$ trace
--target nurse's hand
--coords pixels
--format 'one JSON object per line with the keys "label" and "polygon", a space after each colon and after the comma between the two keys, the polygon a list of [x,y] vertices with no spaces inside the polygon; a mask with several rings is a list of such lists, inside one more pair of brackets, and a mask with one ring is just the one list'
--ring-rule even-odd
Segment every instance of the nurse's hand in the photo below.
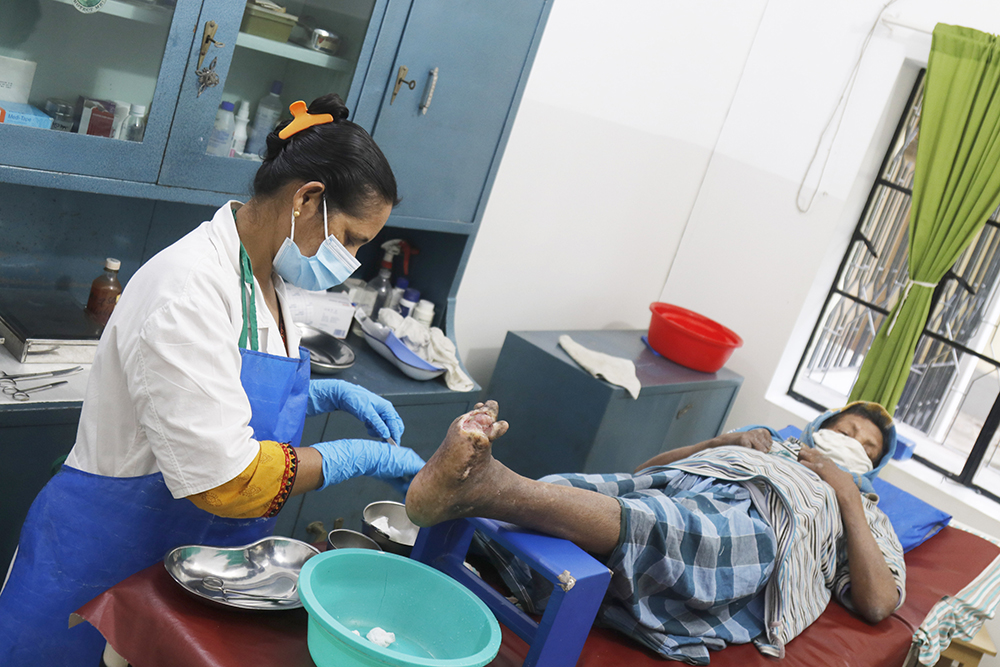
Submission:
{"label": "nurse's hand", "polygon": [[396,444],[400,444],[404,428],[403,422],[390,402],[360,386],[341,380],[310,380],[307,412],[309,416],[340,410],[350,413],[366,425],[369,435],[382,438],[392,438]]}
{"label": "nurse's hand", "polygon": [[322,454],[323,480],[319,489],[359,476],[373,477],[387,481],[404,493],[411,479],[424,465],[423,459],[409,448],[393,446],[383,442],[359,439],[345,439],[318,443],[312,446]]}

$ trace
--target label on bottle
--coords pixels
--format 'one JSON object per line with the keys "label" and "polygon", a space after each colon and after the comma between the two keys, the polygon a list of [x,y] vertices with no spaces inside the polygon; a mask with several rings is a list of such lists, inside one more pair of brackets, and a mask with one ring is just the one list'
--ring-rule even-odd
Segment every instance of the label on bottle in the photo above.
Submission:
{"label": "label on bottle", "polygon": [[233,132],[220,129],[213,129],[210,135],[206,152],[211,155],[224,156],[228,156]]}
{"label": "label on bottle", "polygon": [[120,291],[110,288],[97,288],[91,290],[86,309],[93,319],[102,325],[106,325],[121,295]]}

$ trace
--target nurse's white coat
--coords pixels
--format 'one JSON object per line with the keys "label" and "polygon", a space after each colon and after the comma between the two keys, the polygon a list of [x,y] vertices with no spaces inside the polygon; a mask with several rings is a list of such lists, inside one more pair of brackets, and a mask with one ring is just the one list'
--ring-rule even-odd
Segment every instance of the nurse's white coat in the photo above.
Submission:
{"label": "nurse's white coat", "polygon": [[[129,281],[100,341],[85,397],[76,443],[65,464],[84,471],[105,476],[128,477],[162,472],[168,489],[177,498],[203,492],[231,480],[251,463],[260,449],[249,426],[250,406],[240,382],[240,356],[237,344],[242,323],[239,241],[230,202],[219,209],[213,218],[149,260]],[[278,329],[257,285],[256,308],[261,352],[287,356]],[[297,351],[301,333],[287,318],[285,325],[290,350]],[[272,274],[282,312],[288,313],[283,282]]]}

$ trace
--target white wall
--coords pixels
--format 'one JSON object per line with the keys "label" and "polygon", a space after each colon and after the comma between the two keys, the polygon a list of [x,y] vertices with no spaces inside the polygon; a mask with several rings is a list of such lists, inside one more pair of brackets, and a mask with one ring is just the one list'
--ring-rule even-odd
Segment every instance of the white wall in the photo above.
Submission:
{"label": "white wall", "polygon": [[[823,134],[884,0],[841,0],[823,3],[786,0],[624,0],[613,7],[595,0],[556,0],[459,295],[455,327],[462,357],[479,383],[487,387],[506,330],[648,327],[648,303],[660,299],[695,309],[735,329],[746,341],[727,366],[745,377],[729,426],[753,422],[802,425],[809,412],[781,401],[854,226],[918,69],[925,64],[931,38],[921,32],[881,25],[869,45],[835,141]],[[1000,4],[992,0],[895,0],[885,15],[929,31],[940,20],[1000,34]],[[1000,535],[996,512],[974,510],[943,484],[906,466],[895,466],[886,478],[980,529]],[[831,154],[821,180],[816,166],[808,183],[819,190],[806,214],[796,208],[796,194],[822,136],[819,155]],[[986,626],[1000,638],[1000,621]],[[1000,666],[1000,659],[986,659],[983,666]]]}
{"label": "white wall", "polygon": [[682,2],[631,0],[614,6],[594,0],[556,0],[542,40],[457,301],[456,336],[463,361],[480,384],[487,386],[507,330],[646,328],[649,322],[648,305],[657,299],[735,91],[766,0]]}

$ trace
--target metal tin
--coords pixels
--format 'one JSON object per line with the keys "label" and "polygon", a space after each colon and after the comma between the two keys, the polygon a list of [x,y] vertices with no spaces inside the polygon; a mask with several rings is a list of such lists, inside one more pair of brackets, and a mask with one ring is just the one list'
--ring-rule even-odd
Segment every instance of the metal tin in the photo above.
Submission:
{"label": "metal tin", "polygon": [[319,28],[311,28],[300,21],[294,28],[290,37],[289,41],[293,42],[314,50],[332,55],[336,53],[340,45],[340,37],[329,31]]}
{"label": "metal tin", "polygon": [[0,294],[0,334],[4,345],[19,363],[92,363],[96,352],[101,326],[88,318],[83,308],[66,292],[51,290],[5,289]]}
{"label": "metal tin", "polygon": [[305,324],[296,323],[302,334],[300,345],[309,351],[312,372],[319,374],[332,375],[352,366],[355,362],[355,354],[352,348],[344,342],[326,333]]}

